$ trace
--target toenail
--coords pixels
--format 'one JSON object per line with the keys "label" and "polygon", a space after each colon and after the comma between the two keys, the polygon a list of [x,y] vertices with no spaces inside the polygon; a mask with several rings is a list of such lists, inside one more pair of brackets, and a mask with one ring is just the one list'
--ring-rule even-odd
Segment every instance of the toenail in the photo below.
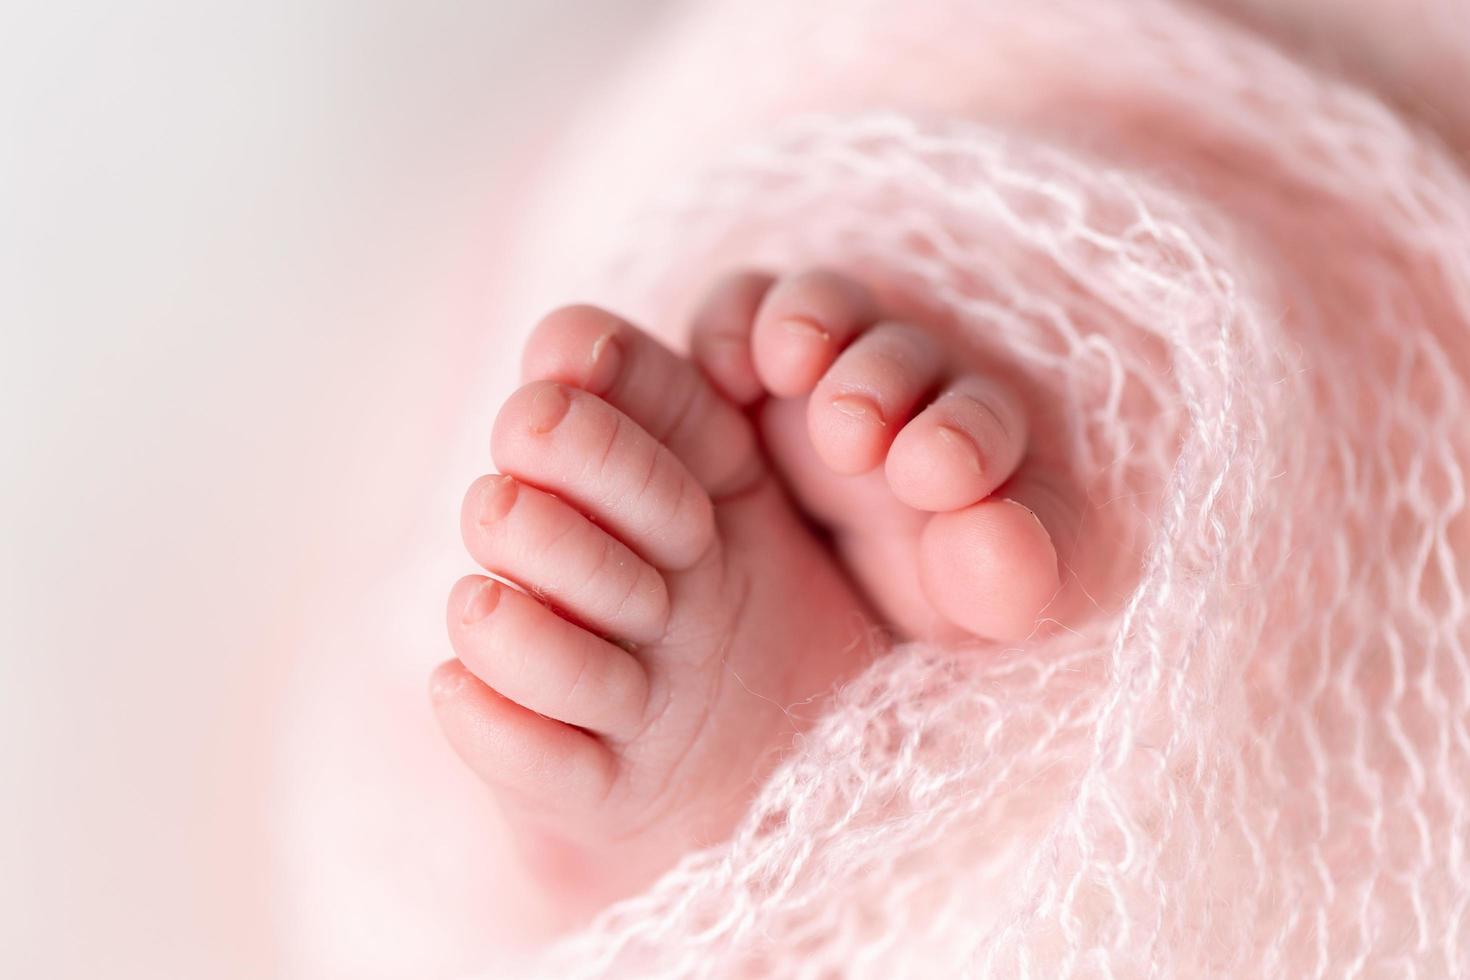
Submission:
{"label": "toenail", "polygon": [[1001,502],[1011,505],[1021,510],[1039,527],[1045,532],[1046,530],[1045,526],[1036,513],[1029,507],[1012,498],[1002,498]]}
{"label": "toenail", "polygon": [[465,686],[466,676],[462,671],[440,670],[434,674],[431,684],[431,697],[437,700],[444,700],[459,692]]}
{"label": "toenail", "polygon": [[946,424],[938,424],[936,431],[946,449],[964,458],[978,474],[983,472],[984,467],[980,453],[974,440],[969,434],[956,427]]}
{"label": "toenail", "polygon": [[825,342],[831,339],[830,333],[813,320],[800,317],[790,317],[782,321],[782,327],[790,334],[807,339]]}
{"label": "toenail", "polygon": [[617,379],[621,367],[622,357],[622,348],[612,332],[600,336],[591,347],[588,360],[589,366],[584,386],[587,391],[600,395],[605,394]]}
{"label": "toenail", "polygon": [[865,397],[854,395],[843,395],[832,399],[831,406],[838,411],[852,418],[868,422],[881,424],[884,420],[881,412],[873,401]]}
{"label": "toenail", "polygon": [[501,584],[494,580],[488,580],[476,589],[464,607],[461,620],[464,625],[471,625],[484,619],[491,614],[498,604],[501,592]]}
{"label": "toenail", "polygon": [[546,433],[558,425],[569,409],[570,401],[562,386],[551,384],[543,387],[534,395],[529,410],[528,426],[533,433]]}
{"label": "toenail", "polygon": [[478,508],[478,522],[483,526],[499,521],[509,512],[518,495],[518,484],[511,476],[494,476],[489,479],[481,491]]}

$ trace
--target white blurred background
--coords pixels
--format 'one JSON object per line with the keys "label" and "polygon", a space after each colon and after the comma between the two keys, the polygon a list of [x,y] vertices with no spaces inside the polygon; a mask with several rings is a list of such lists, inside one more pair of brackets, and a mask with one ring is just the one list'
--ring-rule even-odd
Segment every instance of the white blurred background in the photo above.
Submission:
{"label": "white blurred background", "polygon": [[495,327],[478,314],[496,288],[497,215],[546,138],[657,14],[660,0],[585,3],[574,0],[338,0],[220,4],[152,0],[124,5],[0,2],[0,775],[0,977],[255,977],[286,974],[275,937],[269,802],[279,694],[295,667],[286,637],[310,610],[310,582],[361,573],[339,565],[339,542],[391,551],[426,519],[402,506],[434,478],[467,373],[467,340]]}

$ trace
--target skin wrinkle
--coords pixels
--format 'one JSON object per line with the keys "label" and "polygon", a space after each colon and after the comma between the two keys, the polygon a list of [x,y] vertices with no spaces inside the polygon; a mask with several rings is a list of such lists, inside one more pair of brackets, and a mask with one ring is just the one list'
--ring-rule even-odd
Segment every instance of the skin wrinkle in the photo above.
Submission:
{"label": "skin wrinkle", "polygon": [[[581,582],[569,594],[574,596],[585,593],[606,577],[606,569],[609,562],[618,549],[610,536],[598,536],[599,543],[597,556],[591,563]],[[632,593],[630,588],[623,598]]]}
{"label": "skin wrinkle", "polygon": [[984,413],[990,417],[1001,434],[1002,441],[1007,444],[1014,444],[1013,426],[1007,424],[988,399],[976,397],[972,397],[971,401]]}
{"label": "skin wrinkle", "polygon": [[592,468],[598,473],[606,472],[608,465],[608,461],[614,449],[618,443],[618,438],[621,433],[623,422],[622,415],[615,413],[611,415],[612,427],[597,458],[596,465]]}
{"label": "skin wrinkle", "polygon": [[[684,749],[667,769],[665,776],[652,794],[646,818],[634,824],[632,830],[624,837],[638,837],[660,821],[677,805],[669,799],[673,787],[681,781],[679,777],[686,766],[691,750],[700,743],[700,737],[710,721],[710,706],[717,702],[723,688],[724,670],[709,671],[709,690],[703,701],[705,708],[700,714],[697,724],[686,740]],[[751,584],[747,581],[735,590],[740,597],[735,604],[730,623],[742,622],[742,611],[748,606]],[[735,645],[738,628],[731,628],[723,631],[725,638],[716,655],[719,662],[724,662],[730,649]],[[658,721],[654,718],[644,728],[642,738]]]}
{"label": "skin wrinkle", "polygon": [[[635,500],[644,500],[656,472],[662,455],[666,451],[661,445],[655,447],[649,455],[650,459],[649,466],[633,496]],[[683,494],[682,489],[684,481],[680,481],[681,491],[680,498],[682,502]],[[671,513],[677,513],[677,507],[671,509]]]}
{"label": "skin wrinkle", "polygon": [[[641,570],[639,574],[629,577],[629,583],[615,604],[612,618],[616,620],[623,617],[633,596],[639,592],[640,587],[643,583],[644,576]],[[589,587],[597,576],[589,577],[588,583]]]}
{"label": "skin wrinkle", "polygon": [[579,528],[580,524],[575,515],[567,513],[554,532],[548,537],[538,542],[537,550],[543,552],[550,552],[559,544],[563,542],[573,531]]}
{"label": "skin wrinkle", "polygon": [[[705,385],[696,377],[691,377],[686,383],[684,393],[680,396],[677,409],[665,419],[660,432],[654,432],[656,440],[666,445],[678,444],[684,441],[685,426],[694,424],[694,420],[703,421],[708,416],[707,404],[709,393]],[[696,405],[706,410],[698,412],[693,411]]]}
{"label": "skin wrinkle", "polygon": [[[667,516],[659,527],[660,532],[667,532],[668,528],[676,526],[680,516],[684,511],[691,488],[690,480],[679,480],[678,485],[678,496],[666,512]],[[717,549],[719,545],[717,538],[712,537],[707,549],[694,563],[696,566],[711,549]]]}

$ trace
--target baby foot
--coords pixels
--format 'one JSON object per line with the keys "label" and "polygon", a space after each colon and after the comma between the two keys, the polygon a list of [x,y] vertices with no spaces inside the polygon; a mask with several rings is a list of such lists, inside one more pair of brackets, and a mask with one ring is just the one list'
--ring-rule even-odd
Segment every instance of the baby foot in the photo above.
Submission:
{"label": "baby foot", "polygon": [[739,404],[750,404],[767,392],[775,397],[761,407],[761,427],[775,464],[805,512],[825,528],[867,596],[888,622],[906,636],[949,638],[969,634],[998,641],[1028,637],[1059,592],[1058,556],[1052,532],[1075,523],[1034,463],[1021,467],[1027,451],[1028,416],[1018,395],[1000,378],[975,369],[961,353],[945,350],[936,331],[883,318],[873,297],[857,282],[831,272],[813,271],[776,281],[757,274],[735,275],[714,290],[710,311],[695,324],[694,356],[718,387]]}
{"label": "baby foot", "polygon": [[[448,630],[458,659],[439,667],[432,684],[436,711],[453,747],[496,792],[541,881],[574,916],[637,888],[686,851],[726,837],[760,780],[833,685],[866,665],[874,619],[827,549],[810,532],[765,464],[752,423],[688,363],[618,317],[594,308],[573,306],[542,321],[523,356],[526,384],[506,401],[493,428],[492,454],[500,473],[475,481],[465,498],[461,525],[468,551],[496,579],[470,575],[454,586],[448,604]],[[713,311],[721,317],[734,308],[723,300]]]}

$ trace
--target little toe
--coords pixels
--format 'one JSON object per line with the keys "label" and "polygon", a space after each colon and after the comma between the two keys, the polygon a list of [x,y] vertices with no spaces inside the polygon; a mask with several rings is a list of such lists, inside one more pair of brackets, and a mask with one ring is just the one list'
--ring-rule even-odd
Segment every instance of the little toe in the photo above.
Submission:
{"label": "little toe", "polygon": [[711,289],[692,320],[690,343],[692,359],[725,398],[741,406],[750,405],[764,395],[765,390],[755,371],[751,348],[751,335],[755,318],[764,299],[776,280],[770,274],[753,271],[743,271],[724,277]]}
{"label": "little toe", "polygon": [[627,547],[559,498],[519,483],[513,477],[494,475],[479,478],[466,493],[461,516],[461,529],[468,551],[486,570],[530,589],[565,613],[601,633],[637,642],[652,642],[662,635],[670,609],[667,588],[661,574]]}
{"label": "little toe", "polygon": [[556,494],[600,524],[647,561],[661,569],[687,569],[709,553],[715,543],[714,504],[677,456],[629,417],[592,394],[551,382],[532,382],[514,393],[502,408],[492,433],[492,452],[497,468],[523,482]]}
{"label": "little toe", "polygon": [[743,414],[717,392],[695,366],[625,320],[595,307],[578,306],[561,309],[544,318],[527,345],[523,367],[527,379],[559,381],[595,394],[626,415],[679,458],[702,487],[716,499],[740,493],[755,483],[764,472],[752,427]]}
{"label": "little toe", "polygon": [[559,617],[536,600],[497,581],[469,575],[452,588],[447,611],[449,638],[461,662],[478,678],[505,698],[546,717],[615,738],[633,735],[641,721],[647,697],[647,677],[642,665],[628,652]]}
{"label": "little toe", "polygon": [[1012,476],[1025,454],[1027,434],[1026,416],[1017,397],[1000,383],[970,375],[951,384],[940,397],[899,432],[885,460],[885,473],[894,495],[913,508],[930,511],[953,510],[982,500]]}
{"label": "little toe", "polygon": [[1033,511],[1012,499],[987,499],[966,508],[934,514],[926,524],[919,541],[919,573],[921,586],[934,609],[959,628],[982,638],[1014,642],[1030,636],[1044,611],[1058,595],[1060,583],[1057,553],[1050,534]]}
{"label": "little toe", "polygon": [[572,810],[580,812],[598,805],[608,794],[616,777],[617,763],[610,749],[588,734],[534,712],[496,693],[456,660],[441,665],[432,675],[429,689],[437,718],[455,752],[484,782],[509,796],[516,803],[555,815]]}
{"label": "little toe", "polygon": [[752,330],[752,353],[755,371],[766,389],[778,397],[794,397],[810,393],[837,356],[850,341],[878,319],[878,306],[866,288],[851,278],[831,271],[818,269],[786,278],[772,286],[763,300]]}
{"label": "little toe", "polygon": [[838,358],[819,383],[808,405],[808,430],[816,451],[834,472],[848,475],[868,472],[882,463],[892,440],[939,381],[943,362],[938,348],[923,331],[903,324],[882,323],[860,336]]}

